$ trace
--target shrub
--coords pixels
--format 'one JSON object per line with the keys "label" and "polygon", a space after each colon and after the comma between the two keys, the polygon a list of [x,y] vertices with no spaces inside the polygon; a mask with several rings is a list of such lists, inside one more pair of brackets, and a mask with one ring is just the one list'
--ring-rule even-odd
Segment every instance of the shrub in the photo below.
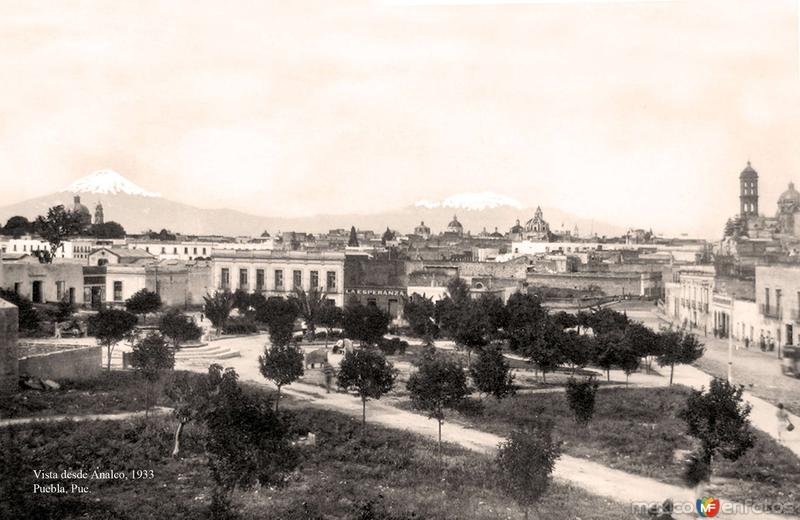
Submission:
{"label": "shrub", "polygon": [[397,354],[401,355],[405,354],[405,352],[408,346],[408,342],[404,341],[399,338],[389,338],[391,339],[382,338],[378,343],[379,349],[386,355],[393,355]]}
{"label": "shrub", "polygon": [[598,383],[592,379],[581,381],[570,378],[567,384],[566,393],[568,404],[574,415],[576,422],[583,426],[588,425],[594,413],[596,395],[598,387]]}
{"label": "shrub", "polygon": [[258,328],[255,322],[242,318],[229,318],[226,323],[223,330],[225,334],[229,335],[250,334],[254,334],[258,332]]}

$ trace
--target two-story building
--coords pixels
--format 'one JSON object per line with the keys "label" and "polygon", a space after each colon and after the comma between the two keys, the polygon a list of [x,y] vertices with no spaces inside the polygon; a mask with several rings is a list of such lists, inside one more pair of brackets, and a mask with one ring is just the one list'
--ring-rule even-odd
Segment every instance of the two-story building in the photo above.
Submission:
{"label": "two-story building", "polygon": [[800,265],[796,264],[756,265],[756,287],[755,294],[757,308],[763,320],[764,328],[763,332],[768,338],[772,338],[777,345],[793,345],[800,344],[800,278]]}
{"label": "two-story building", "polygon": [[274,296],[290,296],[297,287],[305,291],[315,288],[325,291],[327,299],[339,306],[345,305],[343,287],[345,254],[340,252],[294,251],[253,251],[215,250],[212,255],[213,287],[218,290],[257,292],[267,297]]}

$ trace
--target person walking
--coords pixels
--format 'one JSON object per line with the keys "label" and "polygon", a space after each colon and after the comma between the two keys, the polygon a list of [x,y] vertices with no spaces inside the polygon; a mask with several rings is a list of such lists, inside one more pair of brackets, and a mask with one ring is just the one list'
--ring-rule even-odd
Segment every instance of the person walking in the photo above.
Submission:
{"label": "person walking", "polygon": [[333,380],[334,373],[334,369],[328,361],[324,362],[323,371],[325,383],[326,393],[330,393],[331,388]]}
{"label": "person walking", "polygon": [[785,409],[783,403],[778,403],[777,408],[776,414],[777,420],[777,426],[778,440],[781,444],[783,440],[784,431],[788,432],[793,430],[794,427],[789,418],[788,412]]}

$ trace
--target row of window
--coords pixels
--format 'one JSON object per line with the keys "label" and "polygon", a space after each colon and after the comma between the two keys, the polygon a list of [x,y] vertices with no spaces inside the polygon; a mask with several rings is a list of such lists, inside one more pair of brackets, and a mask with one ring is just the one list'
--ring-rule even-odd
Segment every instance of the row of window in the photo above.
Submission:
{"label": "row of window", "polygon": [[[266,290],[265,275],[265,269],[255,269],[255,286],[251,288],[258,291]],[[249,270],[245,268],[240,268],[238,275],[238,288],[247,290],[251,289],[249,282]],[[281,269],[276,269],[273,274],[273,286],[274,290],[284,290],[284,271]],[[231,289],[231,274],[229,268],[221,268],[220,275],[220,286],[224,289]],[[335,271],[326,271],[325,289],[328,291],[335,291],[337,283],[336,275]],[[303,270],[292,270],[292,288],[303,288]],[[320,288],[320,273],[316,270],[309,271],[309,287],[314,288]]]}
{"label": "row of window", "polygon": [[[199,247],[193,247],[192,250],[193,250],[192,255],[198,255],[198,249],[202,250],[202,256],[207,254],[207,247],[197,248]],[[189,247],[183,247],[183,254],[188,255],[189,253]],[[161,249],[160,254],[167,254],[167,248],[162,246]],[[171,254],[179,254],[178,252],[179,248],[174,246]],[[151,252],[149,246],[145,246],[145,252]]]}

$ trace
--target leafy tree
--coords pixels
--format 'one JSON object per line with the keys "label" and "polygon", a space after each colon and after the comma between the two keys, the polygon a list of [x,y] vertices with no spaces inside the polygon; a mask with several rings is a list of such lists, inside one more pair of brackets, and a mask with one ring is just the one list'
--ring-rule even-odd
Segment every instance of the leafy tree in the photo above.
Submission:
{"label": "leafy tree", "polygon": [[134,329],[138,321],[135,315],[123,310],[111,309],[105,309],[100,311],[95,315],[89,318],[89,327],[93,332],[99,344],[105,346],[107,351],[107,369],[110,373],[111,367],[111,356],[115,345],[127,337]]}
{"label": "leafy tree", "polygon": [[210,470],[216,487],[212,507],[217,506],[217,511],[226,509],[235,488],[249,488],[257,483],[264,486],[284,484],[287,473],[297,465],[298,459],[297,453],[290,443],[289,428],[273,411],[266,400],[246,394],[238,384],[236,372],[226,373],[221,382],[215,404],[205,415],[205,422],[208,432],[205,446]]}
{"label": "leafy tree", "polygon": [[686,422],[688,434],[696,438],[700,444],[700,450],[697,456],[699,464],[709,476],[713,458],[720,455],[726,459],[735,461],[754,445],[755,435],[751,428],[749,417],[751,407],[742,400],[743,387],[733,385],[721,378],[713,378],[708,389],[693,390],[687,400],[685,408],[677,415]]}
{"label": "leafy tree", "polygon": [[271,297],[266,302],[266,304],[258,309],[256,315],[256,320],[262,320],[266,323],[270,337],[271,344],[281,346],[288,345],[292,339],[296,320],[298,313],[298,308],[294,301],[285,299],[280,297]]}
{"label": "leafy tree", "polygon": [[162,316],[159,325],[160,332],[171,340],[175,349],[178,349],[182,343],[199,340],[202,335],[202,329],[187,316],[174,308]]}
{"label": "leafy tree", "polygon": [[213,295],[206,295],[203,297],[205,302],[204,309],[206,315],[220,334],[224,328],[233,307],[233,297],[231,293],[227,291],[215,291]]}
{"label": "leafy tree", "polygon": [[514,377],[511,373],[510,365],[504,357],[501,348],[494,346],[481,350],[475,363],[470,366],[469,372],[475,387],[482,393],[489,395],[493,395],[496,399],[501,399],[507,396],[515,393]]}
{"label": "leafy tree", "polygon": [[134,368],[143,376],[147,383],[145,418],[148,416],[152,393],[153,385],[159,380],[161,373],[165,370],[170,370],[174,368],[175,359],[173,350],[170,348],[162,336],[158,334],[150,334],[141,340],[135,343],[132,350],[131,363]]}
{"label": "leafy tree", "polygon": [[352,339],[358,340],[367,345],[375,345],[386,333],[391,319],[389,314],[372,305],[365,306],[359,303],[351,303],[344,309],[343,322],[342,322],[345,335]]}
{"label": "leafy tree", "polygon": [[574,328],[580,324],[578,316],[564,311],[560,311],[552,315],[552,318],[554,321],[560,328],[565,329]]}
{"label": "leafy tree", "polygon": [[114,221],[110,221],[100,224],[94,224],[91,229],[92,236],[99,239],[124,239],[126,236],[126,232],[122,225]]}
{"label": "leafy tree", "polygon": [[31,301],[27,298],[19,294],[12,290],[0,288],[0,298],[16,306],[18,310],[18,327],[20,331],[32,332],[38,330],[40,318]]}
{"label": "leafy tree", "polygon": [[465,280],[459,277],[454,277],[449,280],[447,284],[447,292],[452,301],[457,305],[469,298],[469,293],[470,291],[469,286]]}
{"label": "leafy tree", "polygon": [[490,334],[490,326],[488,317],[481,306],[474,300],[467,298],[456,305],[455,312],[455,320],[456,326],[450,333],[456,344],[465,348],[468,354],[468,365],[471,365],[471,355],[473,351],[482,349],[489,342],[488,338]]}
{"label": "leafy tree", "polygon": [[422,296],[414,295],[405,303],[403,311],[404,317],[409,323],[410,328],[415,335],[419,337],[430,337],[435,338],[439,332],[439,328],[436,322],[435,315],[435,311],[436,307],[431,298],[427,298]]}
{"label": "leafy tree", "polygon": [[359,247],[359,244],[356,230],[354,226],[351,226],[351,228],[347,245],[349,247]]}
{"label": "leafy tree", "polygon": [[512,497],[523,510],[526,520],[528,519],[530,509],[535,506],[548,489],[556,461],[560,455],[560,445],[552,439],[551,427],[547,426],[539,426],[530,431],[513,431],[508,440],[499,445],[496,460],[498,471],[498,483],[505,493]]}
{"label": "leafy tree", "polygon": [[232,378],[235,384],[235,371],[229,368],[224,371],[220,365],[214,364],[209,366],[207,374],[199,377],[192,373],[182,371],[176,372],[172,381],[165,390],[166,395],[175,403],[173,412],[179,423],[175,433],[172,457],[178,457],[180,453],[182,433],[186,424],[192,421],[203,421],[206,415],[213,407],[220,392],[220,386],[224,384],[223,380]]}
{"label": "leafy tree", "polygon": [[659,333],[659,351],[658,362],[659,366],[670,366],[670,384],[672,386],[675,364],[689,364],[702,357],[704,351],[704,347],[699,341],[696,335],[681,331],[672,331],[670,330]]}
{"label": "leafy tree", "polygon": [[581,381],[570,378],[567,383],[566,394],[568,404],[573,413],[578,424],[585,426],[591,421],[594,412],[596,395],[598,388],[598,383],[591,378]]}
{"label": "leafy tree", "polygon": [[597,347],[595,360],[596,364],[605,370],[607,375],[607,380],[610,381],[610,369],[617,364],[617,357],[619,346],[623,340],[623,334],[619,331],[615,330],[596,336]]}
{"label": "leafy tree", "polygon": [[393,388],[398,372],[380,351],[372,349],[358,349],[346,353],[340,364],[338,376],[338,385],[347,390],[355,390],[358,394],[362,401],[362,437],[366,431],[366,403],[368,399],[379,399]]}
{"label": "leafy tree", "polygon": [[232,307],[238,310],[243,316],[253,312],[255,308],[254,302],[255,304],[253,297],[257,295],[248,292],[242,289],[237,289],[233,292],[232,299]]}
{"label": "leafy tree", "polygon": [[651,329],[640,323],[634,322],[630,322],[625,329],[623,341],[627,343],[633,351],[641,357],[658,356],[660,345],[657,334]]}
{"label": "leafy tree", "polygon": [[479,307],[486,317],[489,337],[493,339],[502,339],[501,331],[504,331],[508,325],[508,314],[505,305],[501,299],[492,295],[483,295],[476,300]]}
{"label": "leafy tree", "polygon": [[45,259],[49,264],[55,257],[57,250],[62,246],[63,242],[67,237],[80,234],[82,230],[83,226],[80,215],[76,212],[67,209],[62,205],[58,205],[48,209],[47,216],[39,216],[34,223],[34,231],[50,244],[49,256]]}
{"label": "leafy tree", "polygon": [[411,395],[412,404],[414,408],[428,413],[428,417],[438,421],[438,443],[439,453],[441,458],[441,429],[445,419],[445,409],[458,407],[469,394],[465,373],[461,365],[430,348],[424,353],[416,371],[409,377],[407,388]]}
{"label": "leafy tree", "polygon": [[573,331],[566,331],[563,336],[563,351],[564,359],[572,365],[574,374],[575,370],[584,367],[596,357],[597,343],[595,337],[587,334],[579,334]]}
{"label": "leafy tree", "polygon": [[624,332],[629,323],[629,320],[626,315],[609,308],[605,307],[601,309],[590,313],[580,313],[578,316],[579,324],[591,328],[596,335],[602,335],[613,331]]}
{"label": "leafy tree", "polygon": [[313,335],[319,320],[319,316],[322,309],[327,306],[327,294],[324,290],[314,287],[307,292],[299,287],[294,290],[293,298],[300,315],[305,321],[308,331]]}
{"label": "leafy tree", "polygon": [[728,218],[728,219],[725,224],[723,236],[726,237],[730,237],[734,235],[735,230],[735,226],[734,222],[732,218]]}
{"label": "leafy tree", "polygon": [[141,315],[144,323],[146,323],[147,314],[158,312],[162,306],[162,301],[159,294],[145,289],[141,289],[132,295],[125,303],[126,309],[127,311],[137,315]]}
{"label": "leafy tree", "polygon": [[341,327],[343,320],[343,310],[335,305],[331,304],[326,304],[320,308],[317,317],[317,324],[327,329],[326,344],[327,346],[327,338],[331,333],[333,328]]}
{"label": "leafy tree", "polygon": [[267,379],[272,381],[277,386],[277,395],[275,405],[275,411],[277,412],[280,398],[280,394],[282,386],[290,384],[298,379],[304,374],[304,358],[302,352],[297,348],[291,345],[273,345],[265,349],[264,354],[259,357],[260,373]]}
{"label": "leafy tree", "polygon": [[69,300],[66,296],[57,303],[56,310],[53,317],[56,323],[60,323],[69,321],[75,312],[76,308]]}
{"label": "leafy tree", "polygon": [[4,227],[0,230],[0,234],[7,236],[11,236],[15,238],[18,238],[23,235],[31,233],[34,231],[33,225],[25,216],[11,216],[6,223]]}
{"label": "leafy tree", "polygon": [[638,369],[641,363],[641,352],[637,351],[636,345],[632,342],[623,334],[622,341],[616,345],[614,355],[615,363],[626,375],[626,387],[628,384],[629,376]]}
{"label": "leafy tree", "polygon": [[528,345],[533,334],[547,321],[547,310],[541,306],[541,301],[537,296],[515,292],[509,299],[506,305],[508,323],[506,333],[510,348],[516,352],[521,352]]}
{"label": "leafy tree", "polygon": [[564,360],[566,334],[554,323],[548,318],[542,323],[534,324],[522,329],[516,328],[510,339],[519,345],[520,352],[541,370],[544,382],[546,382],[546,373],[555,371]]}

